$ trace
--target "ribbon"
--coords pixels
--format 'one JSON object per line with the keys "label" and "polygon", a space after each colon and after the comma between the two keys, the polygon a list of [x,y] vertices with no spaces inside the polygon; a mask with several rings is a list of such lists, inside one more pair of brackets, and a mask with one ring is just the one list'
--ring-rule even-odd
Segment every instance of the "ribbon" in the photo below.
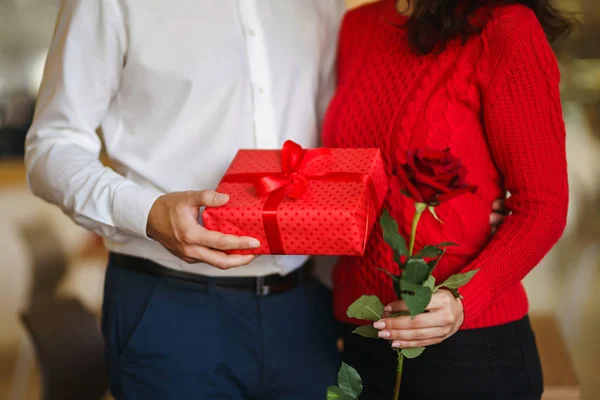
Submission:
{"label": "ribbon", "polygon": [[286,196],[295,199],[302,197],[308,188],[310,181],[321,181],[339,183],[361,182],[367,185],[371,201],[376,201],[378,197],[376,188],[370,175],[361,173],[341,172],[320,172],[314,173],[306,172],[308,164],[316,160],[323,160],[331,157],[331,150],[322,148],[306,150],[293,141],[289,140],[284,143],[281,152],[281,158],[282,172],[262,172],[226,174],[220,183],[253,183],[258,195],[267,197],[262,210],[262,220],[271,254],[285,254],[284,248],[277,219],[277,210]]}
{"label": "ribbon", "polygon": [[322,148],[318,149],[305,150],[298,144],[289,140],[284,143],[281,152],[282,173],[270,174],[263,177],[255,183],[256,192],[261,196],[267,195],[281,188],[286,188],[286,194],[290,197],[296,199],[300,198],[306,191],[308,186],[308,180],[310,177],[323,174],[324,173],[307,175],[305,172],[308,165],[315,160],[331,158],[331,153],[329,149]]}

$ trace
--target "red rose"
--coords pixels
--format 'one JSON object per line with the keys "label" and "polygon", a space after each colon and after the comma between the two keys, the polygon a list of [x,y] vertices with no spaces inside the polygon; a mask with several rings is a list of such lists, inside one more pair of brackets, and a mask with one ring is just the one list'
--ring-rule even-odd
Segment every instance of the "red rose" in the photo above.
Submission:
{"label": "red rose", "polygon": [[464,183],[468,170],[462,165],[461,160],[451,155],[449,149],[441,151],[429,148],[420,148],[407,151],[407,162],[398,169],[398,174],[406,190],[407,194],[417,202],[432,206],[436,206],[452,198],[468,192],[474,193],[478,187]]}

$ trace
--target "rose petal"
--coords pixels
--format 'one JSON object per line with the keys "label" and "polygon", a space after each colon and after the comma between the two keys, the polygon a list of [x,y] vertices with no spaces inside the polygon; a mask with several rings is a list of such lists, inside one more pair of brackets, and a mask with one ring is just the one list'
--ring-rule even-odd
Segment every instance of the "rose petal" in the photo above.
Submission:
{"label": "rose petal", "polygon": [[419,174],[418,173],[415,177],[416,182],[421,183],[427,184],[428,185],[442,193],[445,193],[451,190],[447,187],[437,182],[436,181],[433,177],[429,177],[425,175]]}
{"label": "rose petal", "polygon": [[430,148],[419,148],[416,153],[418,158],[423,160],[425,159],[438,162],[443,162],[443,160],[447,157],[447,153],[446,153],[442,151]]}
{"label": "rose petal", "polygon": [[423,202],[423,199],[419,191],[413,184],[409,178],[406,169],[410,169],[406,164],[397,169],[397,175],[399,178],[405,189],[414,200],[418,202]]}
{"label": "rose petal", "polygon": [[429,205],[433,202],[437,202],[437,199],[440,194],[439,190],[437,190],[425,184],[420,184],[418,187],[419,192],[420,192],[423,199],[422,203],[425,203]]}
{"label": "rose petal", "polygon": [[462,164],[461,160],[450,153],[450,149],[439,150],[431,148],[420,148],[406,151],[406,163],[402,167],[402,171],[398,175],[412,198],[418,201],[436,205],[466,192],[473,192],[477,187],[464,185],[465,179],[468,171]]}
{"label": "rose petal", "polygon": [[407,171],[414,173],[414,178],[410,177],[413,183],[416,184],[421,176],[432,176],[431,172],[429,174],[425,171],[429,168],[423,167],[424,172],[420,170],[419,165],[424,165],[422,161],[416,158],[407,158],[407,164],[404,165]]}
{"label": "rose petal", "polygon": [[469,192],[473,193],[477,190],[477,186],[472,185],[468,185],[455,189],[450,192],[439,195],[437,199],[439,203],[442,203],[447,201],[453,198]]}
{"label": "rose petal", "polygon": [[427,160],[414,159],[415,170],[422,174],[426,175],[431,176],[435,175],[434,166],[435,165],[431,163],[427,164]]}

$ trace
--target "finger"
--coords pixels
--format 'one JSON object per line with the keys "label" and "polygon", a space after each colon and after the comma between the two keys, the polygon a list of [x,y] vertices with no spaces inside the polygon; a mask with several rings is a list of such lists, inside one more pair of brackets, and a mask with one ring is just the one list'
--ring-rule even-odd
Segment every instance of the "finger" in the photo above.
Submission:
{"label": "finger", "polygon": [[198,258],[211,265],[219,269],[227,269],[234,268],[246,265],[253,261],[255,257],[252,255],[243,255],[227,254],[217,250],[210,249],[203,247],[198,247]]}
{"label": "finger", "polygon": [[260,247],[261,243],[257,239],[249,237],[224,234],[220,232],[207,230],[201,226],[197,225],[184,237],[184,242],[188,244],[197,245],[219,250],[252,249]]}
{"label": "finger", "polygon": [[166,247],[169,252],[170,252],[177,257],[189,264],[192,264],[201,262],[202,261],[192,257],[190,257],[178,250],[178,249]]}
{"label": "finger", "polygon": [[408,311],[408,307],[405,301],[399,300],[394,302],[393,302],[384,307],[384,311],[390,313],[395,313],[404,311]]}
{"label": "finger", "polygon": [[190,204],[197,206],[204,206],[217,207],[221,206],[225,204],[229,201],[229,195],[210,190],[205,190],[203,191],[193,191],[189,192],[189,198]]}
{"label": "finger", "polygon": [[500,225],[501,225],[504,220],[505,216],[501,214],[496,212],[492,212],[490,215],[490,224],[492,227],[496,227]]}
{"label": "finger", "polygon": [[443,327],[448,325],[447,320],[443,317],[445,313],[441,311],[436,312],[432,312],[420,314],[413,318],[409,316],[405,316],[385,318],[378,321],[373,324],[376,329],[385,330],[410,330],[427,328],[438,327]]}
{"label": "finger", "polygon": [[510,210],[506,207],[506,202],[504,198],[503,198],[495,200],[492,204],[492,210],[495,212],[505,216],[509,214]]}
{"label": "finger", "polygon": [[446,338],[437,338],[433,339],[426,340],[408,341],[392,341],[392,348],[410,348],[425,347],[441,343]]}
{"label": "finger", "polygon": [[450,331],[449,327],[436,327],[432,328],[428,328],[405,330],[384,330],[379,332],[378,335],[381,338],[390,340],[405,341],[427,340],[441,338],[445,337]]}

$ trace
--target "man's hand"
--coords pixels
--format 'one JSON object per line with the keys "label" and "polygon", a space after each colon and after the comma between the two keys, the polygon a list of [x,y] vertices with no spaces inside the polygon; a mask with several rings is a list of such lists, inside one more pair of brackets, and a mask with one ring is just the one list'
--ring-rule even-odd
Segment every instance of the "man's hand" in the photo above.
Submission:
{"label": "man's hand", "polygon": [[[428,346],[439,343],[451,336],[457,331],[464,321],[463,307],[460,299],[456,299],[450,291],[445,289],[441,289],[434,293],[425,313],[419,314],[413,319],[409,316],[403,316],[384,318],[374,323],[374,327],[380,330],[379,334],[381,338],[392,340],[392,347],[399,348],[411,348]],[[404,301],[397,301],[390,304],[384,309],[386,313],[384,317],[390,313],[396,313],[409,310]]]}
{"label": "man's hand", "polygon": [[228,269],[248,264],[254,259],[254,255],[228,255],[222,250],[245,249],[258,248],[261,242],[251,237],[241,237],[208,230],[199,224],[200,207],[205,206],[217,207],[226,204],[229,199],[228,195],[206,190],[200,191],[173,192],[159,197],[152,206],[149,214],[147,226],[147,236],[159,242],[172,253],[188,263],[197,263],[204,262],[220,269]]}
{"label": "man's hand", "polygon": [[503,222],[504,218],[511,212],[505,207],[505,199],[498,199],[493,202],[492,207],[492,212],[490,215],[490,220],[491,230],[494,234]]}

